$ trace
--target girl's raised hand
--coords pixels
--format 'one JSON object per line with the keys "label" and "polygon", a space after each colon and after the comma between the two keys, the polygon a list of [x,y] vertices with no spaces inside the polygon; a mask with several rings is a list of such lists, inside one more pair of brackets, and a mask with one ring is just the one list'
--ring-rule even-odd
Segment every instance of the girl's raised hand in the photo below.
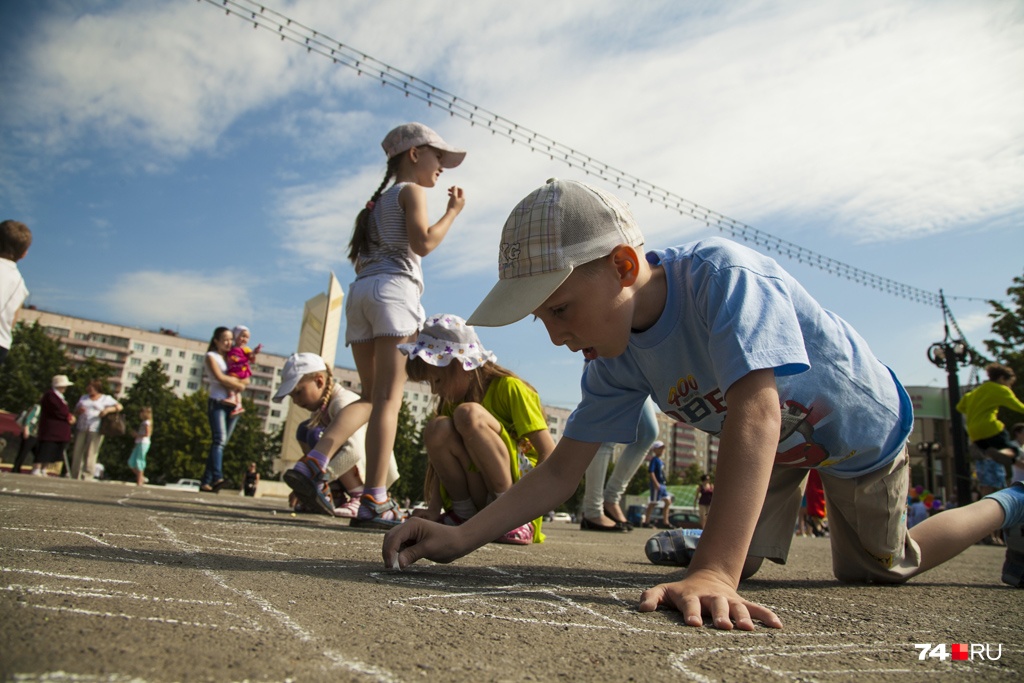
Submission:
{"label": "girl's raised hand", "polygon": [[449,198],[448,205],[448,210],[454,210],[458,213],[461,212],[465,204],[465,194],[463,189],[457,186],[453,186],[448,189]]}

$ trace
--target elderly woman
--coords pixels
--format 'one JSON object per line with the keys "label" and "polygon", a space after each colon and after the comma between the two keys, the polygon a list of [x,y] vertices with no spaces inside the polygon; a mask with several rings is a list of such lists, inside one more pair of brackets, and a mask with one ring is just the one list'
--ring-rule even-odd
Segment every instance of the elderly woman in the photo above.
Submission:
{"label": "elderly woman", "polygon": [[38,448],[31,474],[45,477],[44,468],[52,463],[63,460],[65,450],[71,439],[71,426],[76,421],[63,395],[65,390],[71,383],[66,375],[57,375],[52,378],[51,389],[45,392],[40,400],[40,414],[38,426]]}

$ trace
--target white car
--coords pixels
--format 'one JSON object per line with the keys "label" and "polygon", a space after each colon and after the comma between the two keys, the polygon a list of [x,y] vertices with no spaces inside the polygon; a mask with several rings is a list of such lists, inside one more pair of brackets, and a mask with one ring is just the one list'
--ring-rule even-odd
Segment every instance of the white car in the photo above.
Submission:
{"label": "white car", "polygon": [[200,480],[195,479],[181,478],[176,483],[170,484],[166,484],[164,488],[171,489],[193,491],[198,492],[200,487]]}
{"label": "white car", "polygon": [[567,522],[571,523],[572,521],[571,515],[569,513],[561,512],[555,512],[552,517],[552,522]]}

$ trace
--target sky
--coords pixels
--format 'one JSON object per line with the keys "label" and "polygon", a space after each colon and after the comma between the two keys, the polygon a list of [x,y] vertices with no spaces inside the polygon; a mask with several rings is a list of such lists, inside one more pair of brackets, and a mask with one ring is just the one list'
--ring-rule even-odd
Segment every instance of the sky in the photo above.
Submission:
{"label": "sky", "polygon": [[[273,0],[264,6],[461,98],[710,209],[843,263],[931,292],[944,291],[960,331],[980,351],[991,334],[988,299],[1003,299],[1024,264],[1024,3],[999,1],[707,2],[589,0],[451,3],[446,0]],[[468,203],[442,245],[424,260],[426,313],[470,314],[496,280],[500,229],[515,203],[550,177],[585,180],[621,195],[630,205],[650,248],[678,245],[717,233],[703,223],[631,195],[426,104],[237,18],[205,0],[0,0],[0,92],[0,218],[20,219],[32,228],[35,242],[20,266],[31,292],[28,303],[49,311],[208,339],[216,325],[246,324],[268,351],[286,355],[296,347],[303,303],[324,290],[333,271],[346,291],[355,274],[345,256],[354,218],[384,177],[385,158],[379,143],[389,129],[406,121],[422,121],[469,155],[427,194],[431,217],[440,218],[451,183],[464,187]],[[944,338],[943,312],[777,257],[823,305],[849,321],[906,385],[946,386],[945,374],[925,358],[929,345]],[[547,404],[571,407],[578,399],[582,358],[550,343],[542,324],[529,318],[512,326],[477,330],[499,361],[532,383]],[[354,368],[349,350],[339,345],[336,364]]]}

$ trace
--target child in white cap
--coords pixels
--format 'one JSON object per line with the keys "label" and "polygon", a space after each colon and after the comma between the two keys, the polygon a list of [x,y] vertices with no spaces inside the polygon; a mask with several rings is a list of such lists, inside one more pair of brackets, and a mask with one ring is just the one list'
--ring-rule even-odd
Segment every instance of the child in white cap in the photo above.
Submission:
{"label": "child in white cap", "polygon": [[[444,168],[457,168],[467,153],[448,145],[437,133],[421,123],[406,123],[390,131],[381,143],[388,160],[384,179],[356,218],[349,254],[357,275],[346,296],[346,345],[350,345],[361,383],[361,399],[342,411],[339,435],[345,439],[367,421],[365,486],[358,515],[351,525],[387,529],[400,523],[404,516],[401,507],[388,496],[387,472],[388,454],[393,450],[405,380],[404,359],[396,346],[411,341],[426,317],[420,302],[424,286],[421,260],[439,245],[466,203],[463,190],[456,186],[449,187],[446,212],[432,225],[428,218],[426,190],[435,186]],[[316,477],[318,473],[305,462],[295,466],[296,475]],[[314,448],[307,456],[326,468],[327,455]]]}
{"label": "child in white cap", "polygon": [[[542,461],[555,448],[537,391],[513,373],[497,364],[495,355],[483,347],[473,328],[457,315],[444,314],[430,317],[414,343],[399,345],[399,350],[408,356],[407,369],[409,379],[428,383],[440,402],[437,416],[424,427],[423,436],[429,462],[424,490],[427,509],[413,514],[454,526],[462,524],[507,492],[522,475],[518,455],[518,443],[528,444],[525,455],[531,467]],[[542,542],[541,514],[494,537],[497,542],[523,545]]]}
{"label": "child in white cap", "polygon": [[[278,404],[288,395],[294,404],[311,412],[310,418],[299,425],[296,435],[304,454],[300,462],[318,472],[313,478],[300,474],[294,469],[285,473],[284,478],[301,504],[303,510],[352,519],[357,515],[364,487],[365,457],[365,427],[361,427],[348,438],[342,439],[343,425],[336,418],[346,407],[359,400],[358,395],[341,386],[320,355],[305,352],[290,355],[282,370],[282,381],[272,400]],[[388,486],[398,479],[397,461],[391,452],[386,472],[386,481]],[[313,450],[331,456],[324,465],[308,456]],[[333,484],[347,494],[335,501],[331,489]]]}
{"label": "child in white cap", "polygon": [[725,239],[711,238],[661,251],[642,252],[643,237],[624,203],[602,190],[578,182],[552,180],[526,197],[511,213],[500,238],[499,281],[468,322],[504,326],[532,313],[544,324],[553,343],[590,358],[582,384],[583,396],[553,454],[518,485],[460,528],[449,528],[417,520],[386,535],[383,549],[386,566],[406,566],[422,557],[448,562],[569,497],[602,441],[628,442],[634,438],[638,414],[649,395],[666,414],[719,437],[715,502],[685,578],[644,591],[639,610],[654,611],[660,604],[681,610],[685,624],[699,627],[707,614],[716,628],[753,630],[755,620],[779,629],[782,621],[767,607],[747,601],[737,592],[740,580],[755,573],[765,558],[785,563],[808,468],[818,469],[828,498],[834,574],[842,581],[900,583],[950,559],[995,529],[1024,523],[1024,485],[1018,483],[974,503],[933,516],[908,532],[904,518],[909,464],[905,443],[914,422],[910,399],[891,371],[873,356],[865,341],[843,319],[824,309],[774,260]]}

